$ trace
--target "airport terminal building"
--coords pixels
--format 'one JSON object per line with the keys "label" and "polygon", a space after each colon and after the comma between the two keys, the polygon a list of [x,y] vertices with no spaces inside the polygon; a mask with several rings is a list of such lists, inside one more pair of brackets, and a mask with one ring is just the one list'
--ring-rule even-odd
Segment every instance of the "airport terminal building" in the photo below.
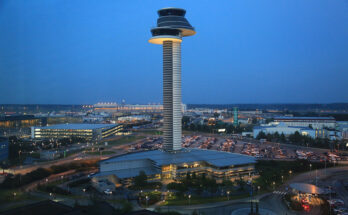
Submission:
{"label": "airport terminal building", "polygon": [[69,138],[73,137],[84,138],[87,140],[99,140],[112,135],[116,135],[122,131],[123,127],[121,124],[59,124],[55,125],[42,127],[31,127],[31,137],[34,139],[42,139],[59,138],[57,139],[64,138]]}

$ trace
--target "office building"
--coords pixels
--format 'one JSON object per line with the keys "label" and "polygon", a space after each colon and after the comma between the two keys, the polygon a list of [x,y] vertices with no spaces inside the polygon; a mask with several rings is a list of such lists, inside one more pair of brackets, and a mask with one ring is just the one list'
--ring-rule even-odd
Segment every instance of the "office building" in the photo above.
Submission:
{"label": "office building", "polygon": [[66,138],[74,137],[83,138],[87,140],[99,140],[109,136],[119,134],[122,130],[123,126],[120,124],[59,124],[55,125],[42,127],[31,127],[31,138],[35,139]]}

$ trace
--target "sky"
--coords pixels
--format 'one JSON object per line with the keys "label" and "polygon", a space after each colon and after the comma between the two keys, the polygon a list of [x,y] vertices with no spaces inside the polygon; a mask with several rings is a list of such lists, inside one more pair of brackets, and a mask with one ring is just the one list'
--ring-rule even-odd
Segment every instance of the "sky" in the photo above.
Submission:
{"label": "sky", "polygon": [[113,0],[1,0],[0,5],[0,104],[93,104],[99,102],[120,102],[124,98],[126,103],[137,104],[162,103],[162,46],[147,43],[151,36],[150,29],[156,26],[157,10],[164,7],[179,7],[187,10],[186,17],[198,33],[194,36],[184,38],[182,44],[182,101],[187,104],[283,103],[321,103],[348,102],[348,0],[222,0],[176,0],[117,1]]}

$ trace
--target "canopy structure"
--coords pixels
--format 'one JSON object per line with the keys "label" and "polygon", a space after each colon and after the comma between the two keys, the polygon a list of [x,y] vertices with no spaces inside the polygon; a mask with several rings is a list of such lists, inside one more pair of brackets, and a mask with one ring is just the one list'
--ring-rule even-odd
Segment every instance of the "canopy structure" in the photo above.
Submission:
{"label": "canopy structure", "polygon": [[290,186],[291,188],[298,191],[302,193],[313,194],[324,194],[325,192],[324,190],[314,185],[305,183],[294,183],[290,184]]}

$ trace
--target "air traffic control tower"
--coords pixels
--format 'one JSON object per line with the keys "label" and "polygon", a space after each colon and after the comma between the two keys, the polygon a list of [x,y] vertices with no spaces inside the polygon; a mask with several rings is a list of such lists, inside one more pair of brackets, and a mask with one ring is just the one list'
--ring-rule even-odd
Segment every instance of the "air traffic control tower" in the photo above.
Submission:
{"label": "air traffic control tower", "polygon": [[157,27],[152,29],[151,30],[152,36],[149,42],[155,44],[163,45],[163,104],[164,126],[164,136],[163,149],[166,151],[175,151],[181,149],[182,137],[182,129],[181,94],[181,47],[182,37],[191,36],[196,33],[194,29],[190,24],[185,17],[186,12],[184,9],[176,8],[165,8],[159,10],[158,13],[159,17],[157,21]]}

